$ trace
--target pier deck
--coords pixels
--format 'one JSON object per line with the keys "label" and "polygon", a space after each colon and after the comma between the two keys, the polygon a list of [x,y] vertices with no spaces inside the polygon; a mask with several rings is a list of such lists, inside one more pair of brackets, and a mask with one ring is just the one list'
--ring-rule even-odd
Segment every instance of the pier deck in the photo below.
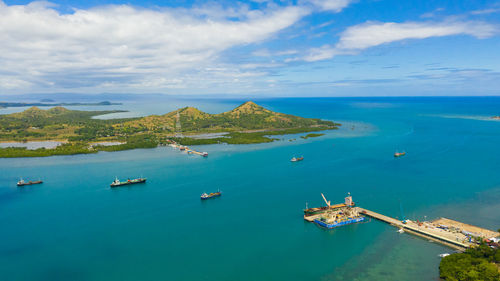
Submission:
{"label": "pier deck", "polygon": [[[360,213],[379,220],[400,228],[409,233],[426,238],[457,249],[465,249],[475,245],[477,245],[473,242],[469,242],[469,239],[467,235],[460,231],[451,231],[442,229],[436,226],[436,224],[431,222],[424,222],[418,223],[408,220],[406,224],[398,220],[372,211],[357,207]],[[496,233],[488,230],[484,230],[484,233]],[[479,230],[481,228],[475,227]]]}
{"label": "pier deck", "polygon": [[[427,221],[423,222],[407,220],[404,223],[397,219],[359,207],[355,207],[360,214],[385,222],[401,229],[405,232],[442,244],[446,246],[460,250],[463,250],[470,247],[476,246],[478,244],[470,237],[479,237],[486,239],[500,236],[500,233],[486,229],[444,218],[442,218],[429,222]],[[316,214],[318,215],[304,216],[305,221],[312,222],[322,216],[322,214]]]}

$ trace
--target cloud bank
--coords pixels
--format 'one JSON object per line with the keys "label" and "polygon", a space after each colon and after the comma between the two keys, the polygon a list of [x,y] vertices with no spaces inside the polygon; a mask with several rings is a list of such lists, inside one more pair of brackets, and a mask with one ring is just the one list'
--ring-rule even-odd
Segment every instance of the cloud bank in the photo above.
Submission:
{"label": "cloud bank", "polygon": [[326,45],[320,48],[313,48],[308,55],[304,57],[304,61],[315,61],[329,59],[340,54],[352,54],[358,51],[388,43],[410,39],[421,39],[457,35],[467,35],[482,39],[491,37],[498,32],[498,27],[488,23],[479,21],[465,21],[448,20],[441,22],[407,22],[401,23],[389,22],[385,23],[377,22],[368,22],[350,27],[341,33],[338,43],[332,46]]}
{"label": "cloud bank", "polygon": [[[498,33],[498,26],[478,19],[495,12],[496,6],[490,9],[470,11],[464,16],[401,22],[381,22],[369,21],[359,24],[341,26],[341,12],[357,0],[256,1],[250,4],[235,2],[225,6],[212,3],[179,8],[159,7],[146,8],[127,5],[115,5],[99,6],[87,9],[75,9],[68,13],[61,12],[56,5],[48,2],[35,2],[25,5],[7,5],[0,0],[0,93],[52,92],[203,93],[239,92],[247,94],[270,91],[283,86],[282,90],[295,89],[294,83],[310,84],[328,78],[321,71],[311,75],[315,65],[307,66],[309,62],[328,60],[340,55],[357,55],[366,49],[401,41],[460,35],[481,39],[492,37]],[[350,77],[338,81],[369,81]],[[301,70],[305,75],[297,75]]]}
{"label": "cloud bank", "polygon": [[[26,5],[8,6],[0,1],[0,73],[3,77],[0,81],[0,87],[7,88],[24,87],[29,84],[41,87],[72,87],[79,84],[83,86],[108,86],[114,83],[139,84],[161,87],[175,86],[183,81],[177,77],[180,71],[191,68],[199,68],[214,60],[220,52],[235,46],[255,43],[269,38],[278,32],[294,24],[309,11],[295,6],[269,8],[262,11],[254,10],[232,11],[203,11],[204,16],[198,16],[201,10],[191,11],[184,9],[161,9],[155,10],[132,7],[127,5],[116,5],[100,7],[87,10],[76,10],[70,14],[60,14],[51,3],[37,2]],[[4,78],[9,76],[7,69],[12,79]],[[168,79],[175,75],[176,79]]]}

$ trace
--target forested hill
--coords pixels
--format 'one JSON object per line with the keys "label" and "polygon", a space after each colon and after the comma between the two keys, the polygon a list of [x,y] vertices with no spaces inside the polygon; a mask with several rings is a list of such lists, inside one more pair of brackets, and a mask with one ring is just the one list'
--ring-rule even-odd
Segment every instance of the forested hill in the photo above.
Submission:
{"label": "forested hill", "polygon": [[[154,147],[172,140],[186,145],[220,143],[240,144],[270,142],[274,140],[270,135],[292,134],[335,129],[340,125],[333,122],[318,119],[306,118],[271,111],[252,102],[247,102],[230,111],[216,114],[206,113],[192,107],[186,107],[161,115],[153,115],[137,118],[99,120],[91,117],[120,111],[84,111],[70,110],[63,107],[56,107],[46,110],[33,107],[22,112],[5,115],[0,115],[0,141],[27,141],[54,140],[68,142],[55,149],[51,149],[31,151],[21,148],[0,148],[0,157],[15,157],[46,156],[60,154],[94,153],[98,150],[106,150],[110,151],[137,148],[145,148]],[[192,135],[208,133],[223,133],[229,133],[223,137],[206,139],[190,138]],[[95,142],[111,142],[117,141],[122,144],[103,147],[96,146]]]}
{"label": "forested hill", "polygon": [[218,131],[235,131],[258,130],[269,130],[299,128],[324,127],[327,130],[340,125],[330,121],[324,121],[319,119],[305,118],[271,111],[250,101],[248,101],[230,111],[217,114],[209,114],[192,107],[187,107],[179,109],[161,116],[150,116],[129,122],[124,123],[124,127],[145,128],[149,130],[166,130],[190,133]]}

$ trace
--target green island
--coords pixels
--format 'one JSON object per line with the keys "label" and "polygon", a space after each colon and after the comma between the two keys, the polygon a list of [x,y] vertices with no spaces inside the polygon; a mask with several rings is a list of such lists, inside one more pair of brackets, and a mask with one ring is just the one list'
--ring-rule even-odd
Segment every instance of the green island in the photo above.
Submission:
{"label": "green island", "polygon": [[439,269],[441,278],[448,281],[471,281],[475,280],[492,281],[496,281],[500,280],[500,248],[493,248],[483,243],[476,247],[467,249],[465,252],[452,254],[443,258],[440,263]]}
{"label": "green island", "polygon": [[[186,107],[161,115],[154,115],[138,118],[110,119],[104,120],[91,117],[123,111],[84,111],[70,110],[63,107],[56,107],[46,110],[32,107],[22,112],[5,115],[0,115],[0,142],[58,141],[62,143],[55,148],[48,149],[42,148],[31,150],[24,147],[14,147],[0,148],[0,157],[39,157],[55,155],[65,155],[95,153],[99,151],[115,151],[139,148],[151,148],[166,144],[171,140],[183,145],[190,145],[224,143],[231,144],[249,144],[271,142],[277,139],[271,136],[337,129],[340,124],[313,118],[305,118],[292,115],[274,112],[249,101],[230,111],[217,114],[209,114],[192,107]],[[216,136],[205,138],[206,134],[211,134]]]}
{"label": "green island", "polygon": [[306,139],[315,137],[319,137],[324,135],[326,134],[320,133],[310,133],[304,136],[301,136],[301,138]]}

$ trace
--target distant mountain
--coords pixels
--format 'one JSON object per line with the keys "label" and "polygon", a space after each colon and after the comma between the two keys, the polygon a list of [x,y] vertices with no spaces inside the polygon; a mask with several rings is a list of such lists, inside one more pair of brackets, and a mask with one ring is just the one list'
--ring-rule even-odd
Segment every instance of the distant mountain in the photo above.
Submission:
{"label": "distant mountain", "polygon": [[89,103],[45,103],[39,102],[41,103],[35,102],[35,103],[13,102],[0,102],[0,107],[17,107],[36,106],[40,107],[51,106],[98,106],[117,105],[121,105],[121,103],[114,103],[107,101],[101,101],[103,102]]}

